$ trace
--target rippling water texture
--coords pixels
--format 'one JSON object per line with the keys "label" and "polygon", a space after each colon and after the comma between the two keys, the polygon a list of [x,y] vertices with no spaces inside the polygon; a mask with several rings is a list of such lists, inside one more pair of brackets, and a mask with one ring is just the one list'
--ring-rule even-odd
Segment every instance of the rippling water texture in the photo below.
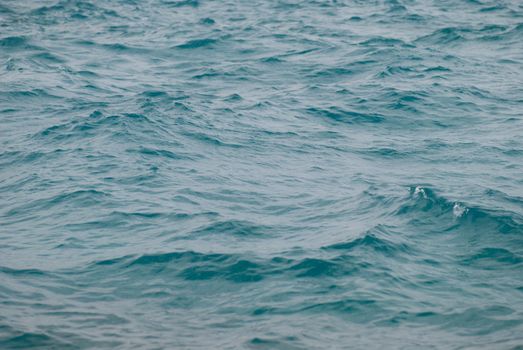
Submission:
{"label": "rippling water texture", "polygon": [[0,349],[212,349],[478,349],[523,349],[523,5],[522,1],[452,0],[436,1],[202,0],[32,1],[0,0]]}

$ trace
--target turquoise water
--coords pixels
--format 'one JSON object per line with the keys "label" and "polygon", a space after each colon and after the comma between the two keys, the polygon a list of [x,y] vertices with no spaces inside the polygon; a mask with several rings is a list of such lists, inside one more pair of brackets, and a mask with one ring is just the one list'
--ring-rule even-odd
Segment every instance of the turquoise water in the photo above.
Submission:
{"label": "turquoise water", "polygon": [[434,1],[205,0],[29,1],[0,0],[0,349],[523,349],[523,3],[519,1],[456,0]]}

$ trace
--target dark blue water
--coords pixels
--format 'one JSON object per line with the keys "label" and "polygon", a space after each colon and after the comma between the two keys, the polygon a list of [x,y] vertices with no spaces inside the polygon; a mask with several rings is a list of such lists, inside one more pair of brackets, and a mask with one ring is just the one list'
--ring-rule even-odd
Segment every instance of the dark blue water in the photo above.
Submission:
{"label": "dark blue water", "polygon": [[0,349],[523,349],[523,5],[522,1],[452,0],[438,1],[200,0],[34,1],[0,0]]}

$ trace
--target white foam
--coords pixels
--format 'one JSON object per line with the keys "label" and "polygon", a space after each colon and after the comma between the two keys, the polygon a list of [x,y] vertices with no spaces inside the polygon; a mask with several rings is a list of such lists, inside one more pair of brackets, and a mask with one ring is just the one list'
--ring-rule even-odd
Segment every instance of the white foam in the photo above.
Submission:
{"label": "white foam", "polygon": [[453,208],[453,215],[457,218],[459,218],[466,214],[468,212],[468,208],[467,208],[463,205],[457,202],[455,202]]}
{"label": "white foam", "polygon": [[414,195],[422,196],[422,197],[426,199],[427,197],[425,190],[421,187],[420,186],[416,186],[414,193]]}

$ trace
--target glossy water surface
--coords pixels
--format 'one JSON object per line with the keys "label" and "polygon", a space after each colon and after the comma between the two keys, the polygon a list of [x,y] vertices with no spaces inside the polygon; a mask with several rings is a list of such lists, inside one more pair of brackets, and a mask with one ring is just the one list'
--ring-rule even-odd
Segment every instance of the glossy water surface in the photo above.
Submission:
{"label": "glossy water surface", "polygon": [[0,5],[0,349],[444,349],[522,349],[523,338],[523,2],[515,0],[369,1],[329,0],[99,0],[55,0],[35,1],[1,0]]}

